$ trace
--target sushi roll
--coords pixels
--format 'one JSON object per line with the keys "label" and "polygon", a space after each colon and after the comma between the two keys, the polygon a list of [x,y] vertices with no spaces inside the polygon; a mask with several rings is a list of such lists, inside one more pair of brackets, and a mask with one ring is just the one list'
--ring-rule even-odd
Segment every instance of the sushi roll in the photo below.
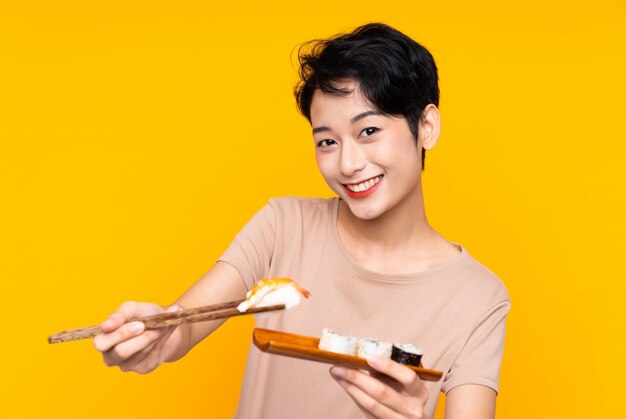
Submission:
{"label": "sushi roll", "polygon": [[404,344],[394,343],[391,354],[391,359],[399,363],[404,364],[411,365],[416,367],[420,365],[422,354],[422,350],[410,344]]}
{"label": "sushi roll", "polygon": [[260,307],[264,307],[284,304],[286,309],[290,309],[301,302],[302,297],[307,298],[311,295],[309,292],[291,279],[287,278],[266,278],[257,282],[250,291],[246,294],[246,300],[239,304],[236,308],[241,312],[246,312],[249,308]]}
{"label": "sushi roll", "polygon": [[381,356],[385,357],[390,358],[392,353],[392,343],[379,341],[375,339],[369,338],[360,338],[358,344],[357,356],[364,358],[368,356]]}
{"label": "sushi roll", "polygon": [[318,347],[321,350],[337,353],[348,355],[356,355],[357,349],[357,339],[351,336],[347,336],[324,327]]}

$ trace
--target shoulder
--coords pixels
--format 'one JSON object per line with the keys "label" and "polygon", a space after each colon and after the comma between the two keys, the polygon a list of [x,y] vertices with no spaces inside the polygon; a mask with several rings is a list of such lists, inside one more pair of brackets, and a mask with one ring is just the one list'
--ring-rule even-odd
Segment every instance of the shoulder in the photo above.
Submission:
{"label": "shoulder", "polygon": [[286,196],[281,197],[275,197],[270,199],[270,204],[277,206],[290,207],[288,206],[307,207],[318,207],[331,206],[336,199],[336,197],[326,198],[304,197]]}
{"label": "shoulder", "polygon": [[279,213],[283,216],[296,216],[304,218],[324,214],[329,215],[336,203],[337,198],[315,198],[303,197],[286,196],[284,197],[271,198],[268,205],[278,214]]}
{"label": "shoulder", "polygon": [[501,278],[469,254],[466,249],[462,249],[465,254],[462,262],[459,266],[458,285],[457,291],[465,295],[466,298],[478,302],[482,302],[488,306],[510,306],[510,297],[504,283]]}

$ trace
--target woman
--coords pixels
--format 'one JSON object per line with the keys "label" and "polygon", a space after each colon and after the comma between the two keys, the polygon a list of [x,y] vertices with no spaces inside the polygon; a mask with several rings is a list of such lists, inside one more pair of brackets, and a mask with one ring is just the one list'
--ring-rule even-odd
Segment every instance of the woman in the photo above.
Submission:
{"label": "woman", "polygon": [[[434,148],[440,134],[439,97],[436,66],[428,50],[386,24],[370,24],[328,40],[313,42],[308,52],[300,54],[300,84],[295,88],[299,110],[311,122],[317,163],[321,174],[338,197],[329,199],[274,198],[249,221],[214,267],[171,306],[168,311],[243,298],[254,282],[265,277],[293,277],[314,296],[298,308],[257,321],[257,326],[307,335],[319,335],[324,326],[358,336],[375,336],[383,340],[415,343],[424,350],[423,365],[445,372],[440,382],[422,382],[417,375],[393,361],[375,358],[368,361],[377,374],[338,367],[330,368],[333,384],[324,365],[265,354],[251,347],[237,417],[250,418],[338,417],[421,418],[433,417],[440,390],[446,393],[446,418],[489,418],[494,416],[506,316],[511,303],[500,280],[472,258],[462,246],[448,242],[429,225],[424,209],[421,178],[426,150]],[[93,340],[108,366],[117,365],[124,371],[149,372],[164,362],[176,361],[217,328],[221,321],[187,324],[165,331],[144,331],[142,322],[125,323],[126,319],[163,312],[157,304],[126,302],[101,325],[104,333]]]}

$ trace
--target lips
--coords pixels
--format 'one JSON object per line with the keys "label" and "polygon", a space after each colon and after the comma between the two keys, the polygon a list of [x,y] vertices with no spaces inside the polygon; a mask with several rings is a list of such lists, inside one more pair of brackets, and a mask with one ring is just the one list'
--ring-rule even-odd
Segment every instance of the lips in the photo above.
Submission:
{"label": "lips", "polygon": [[383,176],[381,175],[363,181],[358,183],[344,184],[345,189],[347,194],[351,197],[359,199],[365,198],[373,193],[380,185]]}

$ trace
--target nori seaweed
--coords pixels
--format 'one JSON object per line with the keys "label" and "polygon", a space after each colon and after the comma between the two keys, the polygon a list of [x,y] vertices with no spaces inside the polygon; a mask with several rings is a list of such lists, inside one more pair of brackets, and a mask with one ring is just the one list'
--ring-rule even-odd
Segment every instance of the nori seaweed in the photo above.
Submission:
{"label": "nori seaweed", "polygon": [[415,366],[419,366],[421,359],[422,355],[415,354],[406,352],[399,348],[394,344],[392,350],[391,359],[399,363],[404,364]]}

